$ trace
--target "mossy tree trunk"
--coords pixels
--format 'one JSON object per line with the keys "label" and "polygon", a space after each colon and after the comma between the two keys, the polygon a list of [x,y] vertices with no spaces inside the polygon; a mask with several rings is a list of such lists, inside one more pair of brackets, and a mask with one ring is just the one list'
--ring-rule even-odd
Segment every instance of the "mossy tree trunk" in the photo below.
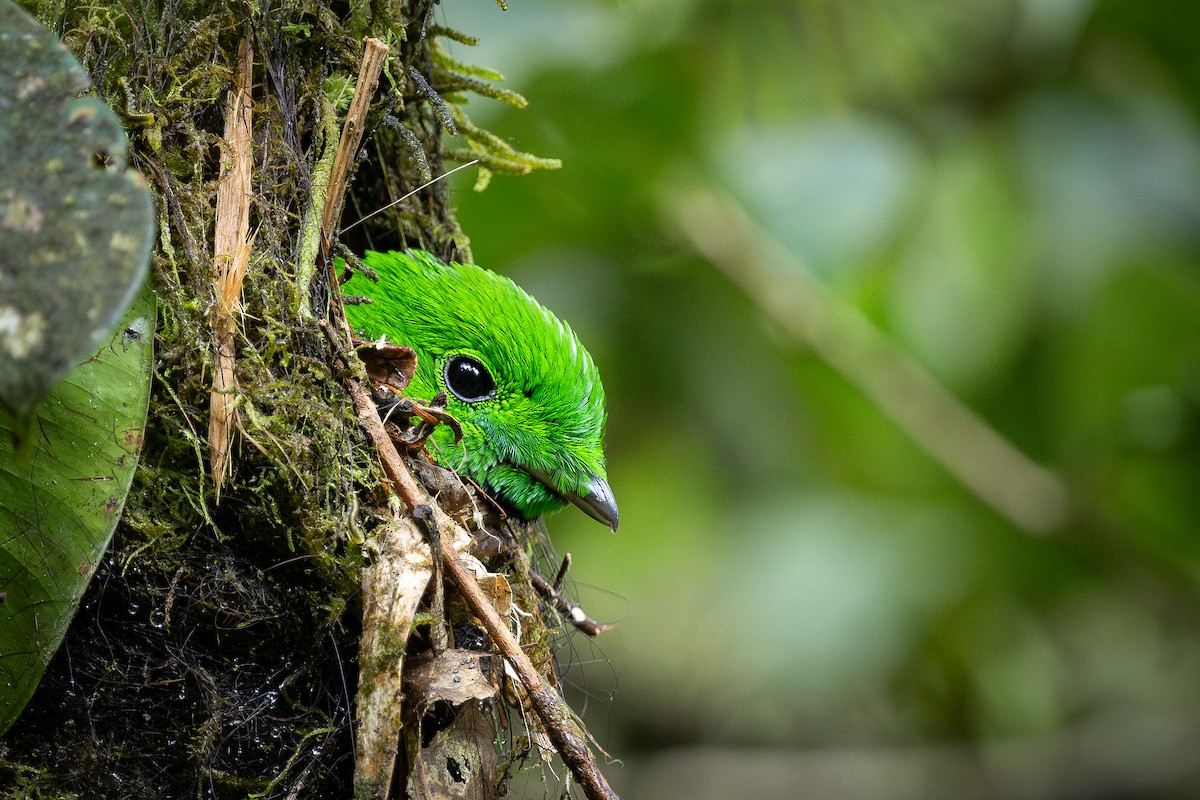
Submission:
{"label": "mossy tree trunk", "polygon": [[[465,91],[523,103],[444,54],[442,40],[468,38],[434,25],[434,2],[131,3],[25,3],[27,8],[62,38],[91,74],[95,90],[125,118],[133,162],[153,188],[160,231],[151,273],[159,308],[154,378],[143,458],[112,546],[31,705],[0,744],[0,785],[13,797],[345,797],[352,794],[362,547],[374,527],[381,475],[349,403],[324,320],[330,299],[328,280],[307,251],[320,220],[322,185],[368,35],[389,44],[389,59],[366,121],[366,155],[355,164],[345,225],[443,173],[445,163],[479,156],[486,174],[554,165],[519,153],[470,123],[456,103]],[[254,236],[233,347],[238,427],[228,480],[215,501],[208,436],[215,353],[213,242],[226,104],[243,40],[251,44],[253,117],[250,226]],[[465,238],[454,221],[445,183],[436,183],[340,239],[348,251],[416,245],[446,258],[470,259]]]}

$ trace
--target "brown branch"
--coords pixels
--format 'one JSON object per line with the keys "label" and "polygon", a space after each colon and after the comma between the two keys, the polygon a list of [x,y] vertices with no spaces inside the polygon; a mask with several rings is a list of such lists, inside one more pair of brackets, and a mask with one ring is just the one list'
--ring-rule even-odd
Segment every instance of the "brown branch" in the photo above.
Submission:
{"label": "brown branch", "polygon": [[[356,700],[356,732],[355,797],[383,800],[391,796],[403,711],[402,685],[405,649],[413,618],[434,571],[430,550],[410,516],[397,514],[366,543],[371,560],[362,573],[363,631],[359,649],[360,672]],[[333,318],[339,330],[330,337],[341,352],[351,353],[351,338],[330,253],[334,225],[340,216],[347,190],[349,170],[362,139],[363,122],[389,49],[382,42],[368,37],[350,109],[342,129],[331,171],[319,234],[319,258],[325,261]],[[348,376],[344,379],[359,419],[393,484],[408,478],[407,492],[418,489],[391,443],[368,391],[359,378]],[[344,358],[339,358],[341,368],[348,369]],[[409,511],[415,506],[406,500]]]}
{"label": "brown branch", "polygon": [[324,264],[330,290],[330,300],[335,312],[332,317],[339,321],[346,341],[350,341],[350,329],[343,310],[341,294],[337,290],[338,282],[331,251],[335,226],[341,215],[348,187],[349,171],[362,140],[367,110],[374,95],[389,52],[388,46],[378,39],[369,37],[364,40],[364,53],[348,112],[342,129],[330,174],[328,189],[320,227],[318,257]]}
{"label": "brown branch", "polygon": [[362,139],[366,114],[377,87],[379,77],[385,64],[389,51],[389,47],[378,39],[366,38],[364,42],[364,54],[354,92],[339,140],[339,144],[332,170],[329,193],[322,218],[322,252],[328,254],[332,240],[333,229],[341,215],[348,184],[348,174]]}
{"label": "brown branch", "polygon": [[251,245],[249,233],[249,215],[251,198],[252,138],[252,110],[251,101],[253,54],[250,39],[240,41],[233,88],[228,93],[221,163],[221,176],[216,198],[213,271],[215,298],[212,314],[215,342],[213,387],[210,398],[209,444],[211,451],[211,474],[215,489],[215,500],[219,503],[222,486],[232,467],[229,457],[237,421],[234,341],[242,286],[248,268]]}
{"label": "brown branch", "polygon": [[[619,800],[600,771],[570,710],[557,692],[547,686],[481,588],[459,552],[470,546],[470,535],[429,498],[405,465],[383,425],[369,391],[359,377],[344,378],[359,421],[377,453],[393,493],[403,501],[410,515],[420,506],[429,507],[430,522],[439,532],[442,562],[445,570],[473,613],[482,621],[496,647],[513,667],[556,749],[590,800]],[[364,647],[360,649],[360,662],[370,665],[371,684],[359,683],[359,720],[365,723],[357,739],[359,746],[355,796],[387,797],[390,791],[398,730],[381,727],[398,718],[402,693],[400,678],[404,641],[410,628],[411,613],[404,619],[394,604],[363,622],[388,626],[386,631],[373,630],[369,641],[364,629]],[[333,229],[344,201],[348,171],[362,135],[361,124],[387,54],[386,45],[367,38],[365,57],[330,177],[330,189],[322,219],[322,256],[328,258]],[[411,519],[407,519],[397,540],[377,543],[380,548],[401,548],[391,556],[404,562],[392,578],[410,583],[429,580],[431,572],[419,555],[426,544],[413,541]],[[330,262],[328,266],[333,315],[340,329],[341,349],[349,353],[351,337]],[[372,568],[363,592],[391,592],[396,590],[376,581],[383,571]],[[378,668],[381,656],[389,666],[382,673]],[[368,713],[371,721],[371,738],[366,738]],[[368,598],[367,607],[378,606],[378,599]],[[377,645],[381,639],[389,644],[383,649]]]}
{"label": "brown branch", "polygon": [[[590,800],[619,800],[602,774],[573,715],[559,694],[542,679],[506,623],[498,615],[458,552],[468,534],[432,501],[411,475],[385,430],[369,393],[357,379],[349,378],[345,381],[360,421],[372,442],[395,492],[410,510],[423,505],[428,506],[441,533],[441,554],[445,570],[475,616],[480,619],[498,650],[511,664],[555,747]],[[363,765],[364,753],[360,745],[359,764]]]}
{"label": "brown branch", "polygon": [[468,568],[458,556],[449,540],[443,538],[442,555],[447,572],[472,611],[483,623],[493,642],[514,669],[547,733],[565,764],[590,800],[620,800],[602,774],[572,713],[556,690],[547,685],[522,649],[506,623],[498,615]]}

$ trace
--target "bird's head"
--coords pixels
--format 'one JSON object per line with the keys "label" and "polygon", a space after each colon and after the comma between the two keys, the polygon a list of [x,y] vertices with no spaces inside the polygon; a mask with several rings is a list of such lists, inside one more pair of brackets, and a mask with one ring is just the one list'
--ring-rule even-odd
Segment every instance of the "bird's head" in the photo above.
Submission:
{"label": "bird's head", "polygon": [[391,343],[410,345],[418,356],[417,371],[405,393],[426,401],[444,391],[448,399],[446,409],[462,426],[462,441],[455,445],[451,430],[440,425],[431,438],[430,448],[438,462],[471,477],[491,496],[524,519],[533,519],[571,503],[616,530],[619,515],[606,477],[603,444],[606,398],[594,363],[571,329],[508,279],[473,265],[445,264],[424,251],[365,253],[364,265],[379,276],[378,283],[358,273],[344,287],[344,292],[373,298],[372,304],[346,306],[350,323],[370,338],[385,336]]}

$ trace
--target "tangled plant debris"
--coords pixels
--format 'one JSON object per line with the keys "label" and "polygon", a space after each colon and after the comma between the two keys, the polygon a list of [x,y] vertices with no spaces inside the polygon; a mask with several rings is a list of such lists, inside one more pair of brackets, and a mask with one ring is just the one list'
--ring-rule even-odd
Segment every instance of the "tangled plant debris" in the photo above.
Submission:
{"label": "tangled plant debris", "polygon": [[[9,797],[239,797],[351,796],[356,779],[355,709],[363,606],[360,577],[379,557],[379,532],[396,519],[379,466],[342,381],[356,362],[340,344],[325,315],[338,296],[316,264],[322,209],[338,136],[368,36],[388,45],[379,88],[362,119],[366,155],[351,163],[347,221],[387,205],[458,162],[479,160],[479,188],[492,176],[557,166],[557,162],[519,152],[472,123],[462,107],[469,93],[523,106],[522,97],[493,83],[499,76],[450,57],[443,42],[473,43],[470,36],[433,24],[434,2],[262,5],[202,3],[25,4],[85,64],[97,93],[120,113],[130,134],[130,161],[146,176],[156,199],[159,238],[151,269],[159,316],[151,407],[142,459],[114,541],[31,705],[0,744],[0,785]],[[506,778],[523,763],[542,763],[554,746],[553,735],[528,712],[528,690],[509,678],[472,606],[436,579],[413,621],[411,638],[373,649],[374,657],[405,656],[410,694],[396,775],[420,797],[444,783],[472,785],[480,797],[501,796]],[[459,554],[506,576],[483,582],[490,604],[516,603],[524,612],[519,646],[540,673],[554,677],[549,640],[557,616],[532,584],[529,551],[538,537],[499,517],[453,475],[408,452],[403,457],[451,523],[469,534]],[[249,223],[239,311],[213,330],[215,233],[228,95],[238,73],[239,44],[251,41],[249,102],[252,115]],[[435,182],[331,244],[350,258],[362,245],[422,247],[446,259],[470,260],[467,239],[454,220],[446,186]],[[208,419],[216,372],[234,429],[219,504],[213,486]],[[414,529],[422,542],[457,535],[437,523]]]}

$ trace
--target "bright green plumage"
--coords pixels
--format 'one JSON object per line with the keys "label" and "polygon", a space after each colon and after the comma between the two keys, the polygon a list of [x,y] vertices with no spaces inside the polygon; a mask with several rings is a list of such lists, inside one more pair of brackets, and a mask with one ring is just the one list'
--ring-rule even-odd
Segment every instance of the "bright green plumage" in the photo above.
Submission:
{"label": "bright green plumage", "polygon": [[445,264],[426,252],[413,250],[402,253],[366,252],[363,263],[380,277],[377,283],[359,272],[342,287],[345,294],[371,297],[375,302],[345,307],[351,325],[370,340],[385,336],[390,343],[409,345],[418,355],[418,369],[405,394],[426,401],[444,391],[449,399],[447,410],[462,425],[463,441],[455,446],[450,428],[438,425],[430,448],[439,462],[474,479],[493,497],[525,519],[533,519],[571,502],[616,530],[618,512],[606,479],[602,442],[605,419],[605,394],[592,359],[569,328],[508,279],[473,265]]}

